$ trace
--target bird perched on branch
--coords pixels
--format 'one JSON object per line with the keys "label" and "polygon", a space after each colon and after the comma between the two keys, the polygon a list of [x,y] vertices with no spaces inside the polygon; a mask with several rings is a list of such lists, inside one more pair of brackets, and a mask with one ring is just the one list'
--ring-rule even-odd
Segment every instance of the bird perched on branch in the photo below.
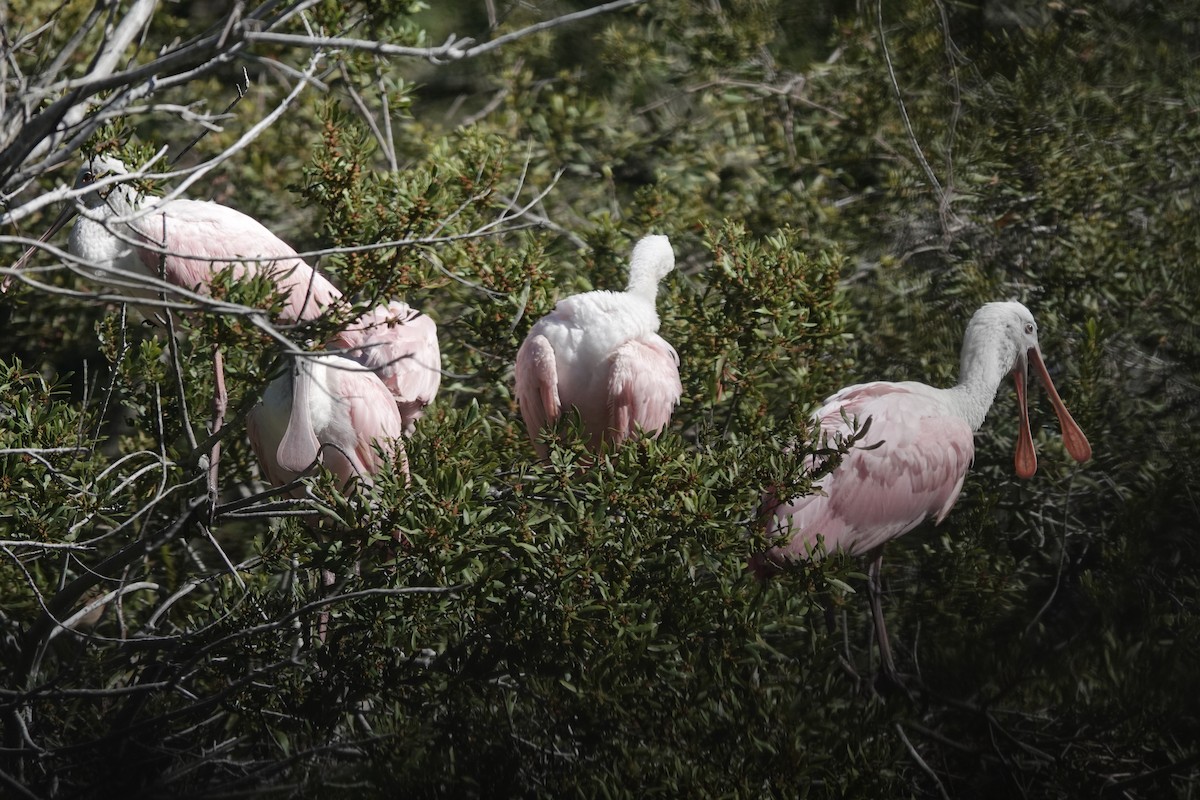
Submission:
{"label": "bird perched on branch", "polygon": [[[265,479],[274,486],[282,486],[315,469],[319,461],[333,473],[341,490],[373,486],[375,478],[388,462],[395,462],[398,472],[408,479],[408,467],[401,439],[404,423],[391,393],[376,374],[355,361],[333,354],[297,355],[288,371],[273,380],[247,418],[247,433]],[[317,615],[317,637],[324,642],[329,624],[328,609]],[[324,592],[336,582],[334,572],[324,568],[321,573]]]}
{"label": "bird perched on branch", "polygon": [[796,499],[778,498],[767,492],[762,506],[769,535],[791,537],[787,544],[751,558],[751,569],[763,577],[786,560],[808,556],[822,536],[826,549],[871,555],[869,591],[885,671],[892,679],[896,675],[879,604],[879,574],[883,545],[931,517],[939,523],[953,507],[974,457],[973,433],[981,427],[1004,377],[1011,374],[1016,385],[1020,422],[1014,468],[1020,478],[1031,478],[1038,467],[1026,408],[1026,383],[1030,363],[1045,387],[1059,421],[1066,450],[1080,463],[1091,458],[1091,446],[1057,394],[1042,357],[1034,317],[1024,305],[1014,302],[996,302],[983,305],[971,318],[964,337],[958,386],[943,390],[916,382],[874,382],[850,386],[829,397],[813,416],[824,437],[851,436],[853,420],[870,427],[837,467],[818,483],[811,494]]}
{"label": "bird perched on branch", "polygon": [[[119,179],[130,174],[123,162],[110,156],[96,156],[86,160],[77,174],[74,189],[87,191],[65,209],[41,238],[44,243],[78,214],[69,238],[69,252],[81,261],[91,278],[132,300],[156,298],[169,292],[152,278],[185,290],[209,296],[218,273],[229,268],[235,281],[264,275],[283,297],[278,322],[289,323],[314,319],[342,295],[332,283],[302,260],[294,250],[256,220],[236,210],[214,202],[179,199],[165,200],[144,195],[130,182]],[[226,397],[221,350],[213,348],[214,388],[214,434],[223,425]],[[215,507],[220,442],[213,445],[209,460],[209,493]],[[141,303],[138,307],[148,320],[161,322],[167,318],[161,307]],[[5,291],[12,275],[18,273],[35,248],[29,248],[0,286]]]}
{"label": "bird perched on branch", "polygon": [[624,291],[593,291],[561,299],[553,311],[536,322],[519,349],[516,359],[516,393],[520,410],[539,456],[545,458],[549,450],[540,439],[541,430],[554,424],[566,409],[577,408],[588,436],[588,448],[597,453],[605,442],[617,446],[639,429],[655,435],[666,426],[682,393],[676,350],[658,334],[659,320],[655,305],[658,283],[674,269],[674,255],[667,236],[653,235],[642,238],[635,247],[630,260],[628,288]]}
{"label": "bird perched on branch", "polygon": [[[285,299],[279,320],[285,323],[313,319],[342,294],[323,276],[298,257],[297,252],[252,217],[218,203],[185,199],[164,200],[143,195],[129,182],[105,182],[105,178],[130,175],[124,163],[110,156],[95,156],[79,169],[74,188],[94,187],[63,211],[41,238],[44,242],[78,214],[69,239],[69,252],[84,262],[93,279],[135,297],[158,297],[159,291],[144,278],[161,278],[173,286],[207,295],[216,273],[232,266],[235,280],[258,274],[267,275]],[[35,248],[30,248],[13,269],[18,272]],[[7,288],[11,274],[0,287]],[[143,312],[153,319],[154,311]]]}
{"label": "bird perched on branch", "polygon": [[269,383],[260,402],[253,407],[247,418],[247,432],[265,478],[275,486],[284,485],[323,462],[338,478],[341,489],[354,480],[369,486],[387,459],[400,455],[400,470],[407,476],[407,465],[400,440],[405,424],[390,391],[376,374],[355,361],[333,354],[296,356],[290,369]]}

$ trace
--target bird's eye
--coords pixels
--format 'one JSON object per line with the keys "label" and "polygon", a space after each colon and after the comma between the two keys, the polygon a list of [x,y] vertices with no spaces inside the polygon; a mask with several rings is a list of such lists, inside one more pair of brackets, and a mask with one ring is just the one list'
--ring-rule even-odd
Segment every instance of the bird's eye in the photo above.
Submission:
{"label": "bird's eye", "polygon": [[94,182],[95,178],[95,174],[90,171],[83,173],[82,178],[82,183],[86,184]]}
{"label": "bird's eye", "polygon": [[1026,335],[1031,335],[1034,333],[1035,327],[1032,323],[1026,323],[1024,329]]}

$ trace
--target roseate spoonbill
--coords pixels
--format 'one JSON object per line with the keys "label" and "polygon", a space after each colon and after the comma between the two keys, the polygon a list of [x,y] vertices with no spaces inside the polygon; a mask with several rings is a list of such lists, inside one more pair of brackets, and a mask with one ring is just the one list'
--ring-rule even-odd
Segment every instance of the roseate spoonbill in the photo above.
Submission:
{"label": "roseate spoonbill", "polygon": [[441,361],[436,325],[433,320],[398,299],[369,311],[326,343],[327,349],[335,351],[374,371],[392,393],[403,419],[405,435],[412,435],[416,422],[437,393],[441,376]]}
{"label": "roseate spoonbill", "polygon": [[369,486],[387,458],[400,454],[400,471],[408,473],[400,439],[405,425],[392,395],[380,378],[357,362],[331,353],[296,357],[291,368],[268,384],[262,399],[247,416],[247,433],[266,480],[279,487],[310,471],[319,459],[337,476],[343,489],[354,478]]}
{"label": "roseate spoonbill", "polygon": [[[69,252],[84,261],[97,281],[134,296],[157,297],[158,291],[145,284],[144,276],[160,277],[174,286],[207,294],[215,274],[231,266],[236,279],[261,272],[274,282],[285,300],[278,320],[286,323],[313,319],[342,295],[328,280],[298,257],[296,251],[251,217],[218,203],[183,199],[165,201],[141,195],[132,184],[119,182],[99,186],[80,196],[78,205],[70,204],[40,239],[46,241],[78,214],[69,238]],[[76,176],[75,189],[89,188],[106,176],[130,174],[123,162],[107,155],[87,159]],[[214,350],[214,433],[222,427],[226,403],[221,352]],[[220,443],[214,444],[210,459],[210,493],[215,501]],[[147,307],[141,313],[152,322],[161,318],[157,309]],[[31,247],[13,268],[17,272],[33,251]],[[0,290],[6,290],[11,274],[0,285]]]}
{"label": "roseate spoonbill", "polygon": [[[144,276],[161,277],[175,286],[206,293],[215,273],[233,264],[235,277],[261,271],[272,279],[286,299],[279,319],[284,322],[313,319],[341,294],[327,279],[299,258],[296,252],[256,220],[236,210],[214,202],[180,199],[164,201],[142,195],[129,183],[108,184],[86,193],[61,213],[41,240],[45,241],[78,214],[69,239],[69,251],[88,264],[95,279],[140,296],[158,296],[149,287],[130,290]],[[123,162],[107,155],[90,158],[78,171],[75,188],[89,187],[105,176],[129,174]],[[32,251],[31,247],[14,268],[19,269]]]}
{"label": "roseate spoonbill", "polygon": [[[274,486],[282,486],[313,469],[319,459],[332,471],[343,490],[354,480],[369,487],[386,462],[399,457],[398,468],[407,480],[408,468],[401,439],[404,423],[392,394],[377,375],[355,361],[333,354],[296,357],[291,368],[268,384],[263,397],[247,416],[247,433],[265,479]],[[328,611],[318,614],[317,635],[324,642],[328,621]],[[336,578],[330,570],[322,570],[322,586],[328,590]]]}
{"label": "roseate spoonbill", "polygon": [[956,502],[974,455],[973,432],[981,427],[1005,374],[1013,375],[1021,421],[1015,454],[1015,472],[1022,478],[1032,478],[1037,466],[1026,406],[1026,381],[1030,362],[1045,386],[1059,421],[1066,450],[1080,463],[1091,458],[1090,444],[1060,399],[1042,358],[1034,316],[1018,302],[996,302],[983,305],[971,318],[964,337],[958,386],[942,390],[917,382],[874,382],[850,386],[832,395],[814,415],[824,437],[851,433],[847,418],[870,424],[867,432],[833,472],[820,480],[815,493],[790,501],[766,495],[764,509],[769,534],[792,537],[789,543],[752,558],[750,567],[761,577],[784,560],[805,557],[822,535],[827,550],[839,549],[854,555],[873,553],[869,574],[869,592],[885,673],[894,680],[896,676],[879,602],[879,571],[884,543],[915,528],[929,516],[940,523]]}
{"label": "roseate spoonbill", "polygon": [[516,354],[516,391],[520,410],[539,456],[545,459],[549,448],[539,440],[542,429],[555,423],[565,408],[577,407],[589,438],[588,448],[597,453],[605,441],[616,446],[633,434],[638,426],[651,435],[662,431],[682,393],[676,350],[658,334],[659,320],[655,306],[658,283],[674,269],[674,255],[667,236],[653,235],[642,238],[632,251],[627,291],[593,291],[560,299],[553,311],[535,323]]}

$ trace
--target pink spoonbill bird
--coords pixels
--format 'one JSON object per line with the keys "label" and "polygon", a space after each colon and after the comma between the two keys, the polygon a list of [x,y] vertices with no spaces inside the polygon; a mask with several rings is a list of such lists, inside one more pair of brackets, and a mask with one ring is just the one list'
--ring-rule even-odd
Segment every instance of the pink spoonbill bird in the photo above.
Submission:
{"label": "pink spoonbill bird", "polygon": [[560,299],[553,311],[536,322],[520,347],[516,359],[516,393],[520,410],[539,456],[546,458],[548,447],[540,441],[540,431],[556,422],[565,409],[578,408],[592,451],[597,453],[605,442],[617,446],[640,428],[655,435],[668,424],[673,409],[682,394],[676,350],[657,333],[660,324],[655,305],[658,283],[674,269],[674,255],[667,236],[653,235],[642,238],[632,251],[627,291],[593,291]]}
{"label": "pink spoonbill bird", "polygon": [[369,487],[387,459],[400,455],[400,471],[408,473],[400,439],[405,425],[391,393],[376,374],[355,361],[330,353],[296,357],[290,369],[267,385],[263,398],[247,416],[247,432],[266,481],[279,487],[310,471],[319,460],[332,471],[343,489],[354,479]]}
{"label": "pink spoonbill bird", "polygon": [[[353,481],[369,488],[385,463],[399,458],[398,469],[407,480],[408,468],[401,439],[404,422],[390,391],[375,373],[345,357],[328,354],[295,357],[289,370],[272,381],[247,417],[247,433],[265,479],[274,486],[282,486],[313,469],[319,461],[329,468],[344,491]],[[328,621],[328,611],[318,614],[317,635],[324,642]],[[322,585],[327,589],[335,583],[333,572],[322,570]]]}
{"label": "pink spoonbill bird", "polygon": [[847,419],[870,424],[866,434],[809,496],[784,501],[767,494],[763,508],[769,534],[790,537],[790,543],[751,558],[751,569],[763,576],[784,560],[807,557],[822,536],[827,550],[839,549],[854,555],[874,553],[869,572],[869,593],[885,673],[894,680],[896,676],[879,603],[879,573],[883,544],[913,529],[930,516],[939,523],[953,508],[974,455],[973,433],[981,427],[1005,374],[1013,375],[1021,421],[1015,454],[1015,472],[1022,478],[1032,478],[1037,466],[1026,406],[1027,371],[1031,363],[1045,387],[1058,418],[1067,452],[1080,463],[1091,458],[1091,446],[1059,397],[1042,358],[1034,317],[1024,305],[1016,302],[994,302],[983,305],[971,318],[964,337],[958,385],[944,390],[916,382],[874,382],[850,386],[831,396],[814,414],[823,438],[851,434]]}
{"label": "pink spoonbill bird", "polygon": [[[231,266],[236,280],[251,274],[266,274],[284,297],[279,321],[286,323],[317,318],[327,306],[342,296],[340,292],[291,248],[255,219],[219,203],[184,199],[163,200],[142,195],[131,182],[105,182],[105,178],[130,174],[123,162],[107,155],[89,158],[78,171],[75,189],[91,189],[66,208],[42,237],[44,242],[78,214],[69,238],[69,251],[86,264],[94,279],[132,297],[155,298],[160,293],[144,279],[162,277],[168,284],[207,295],[217,273]],[[226,402],[221,352],[214,350],[214,432],[222,426]],[[210,457],[210,491],[215,503],[217,466],[220,444],[216,443]],[[13,268],[16,273],[32,252],[32,247]],[[142,312],[152,321],[160,315],[152,308]],[[8,277],[0,286],[0,290],[7,289]]]}
{"label": "pink spoonbill bird", "polygon": [[[252,271],[266,273],[285,297],[280,322],[313,319],[342,294],[323,276],[308,265],[291,248],[255,219],[219,203],[186,199],[161,200],[141,194],[130,182],[104,184],[86,193],[64,211],[41,239],[45,241],[78,214],[69,239],[69,251],[87,264],[95,280],[141,296],[157,296],[158,292],[146,287],[142,277],[161,277],[176,287],[206,293],[215,273],[232,265],[238,279]],[[129,174],[125,164],[114,157],[98,156],[89,159],[78,172],[74,188],[90,187],[107,176]],[[18,270],[32,250],[16,264]]]}
{"label": "pink spoonbill bird", "polygon": [[338,352],[375,372],[391,392],[402,416],[405,434],[411,436],[417,420],[423,415],[425,407],[433,400],[440,385],[441,359],[436,326],[432,319],[410,307],[402,301],[395,300],[369,311],[326,343],[327,349]]}

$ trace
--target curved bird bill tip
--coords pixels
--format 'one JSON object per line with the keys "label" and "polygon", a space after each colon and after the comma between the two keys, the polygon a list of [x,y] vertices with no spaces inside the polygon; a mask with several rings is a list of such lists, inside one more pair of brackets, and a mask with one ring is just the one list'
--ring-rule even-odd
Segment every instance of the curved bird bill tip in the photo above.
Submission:
{"label": "curved bird bill tip", "polygon": [[1031,359],[1037,369],[1038,375],[1045,387],[1059,421],[1064,444],[1069,454],[1078,462],[1084,462],[1090,459],[1092,454],[1091,446],[1082,430],[1070,414],[1055,388],[1040,352],[1036,347],[1031,352]]}
{"label": "curved bird bill tip", "polygon": [[292,367],[292,403],[287,427],[276,450],[276,460],[282,468],[296,474],[303,474],[314,465],[320,456],[321,444],[316,435],[312,421],[310,403],[311,384],[314,379],[309,368],[297,358]]}
{"label": "curved bird bill tip", "polygon": [[1040,380],[1044,385],[1059,422],[1064,444],[1069,454],[1078,462],[1084,462],[1090,459],[1092,454],[1091,447],[1080,426],[1076,423],[1058,394],[1038,348],[1030,349],[1017,368],[1012,371],[1017,388],[1018,402],[1021,419],[1014,464],[1018,476],[1024,479],[1031,478],[1036,471],[1037,464],[1028,417],[1026,390],[1028,365],[1031,361]]}

